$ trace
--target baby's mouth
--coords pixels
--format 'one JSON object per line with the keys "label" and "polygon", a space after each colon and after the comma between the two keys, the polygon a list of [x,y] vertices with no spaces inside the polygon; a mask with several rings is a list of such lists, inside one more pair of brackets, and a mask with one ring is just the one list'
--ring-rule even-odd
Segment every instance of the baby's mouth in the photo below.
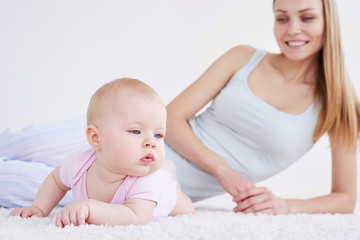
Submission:
{"label": "baby's mouth", "polygon": [[150,153],[148,154],[144,157],[141,159],[141,162],[145,164],[152,164],[150,163],[154,162],[154,155]]}

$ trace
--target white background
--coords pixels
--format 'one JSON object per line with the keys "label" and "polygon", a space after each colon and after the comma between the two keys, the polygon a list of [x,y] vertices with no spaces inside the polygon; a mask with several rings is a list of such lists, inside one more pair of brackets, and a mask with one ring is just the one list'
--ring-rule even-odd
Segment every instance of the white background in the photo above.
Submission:
{"label": "white background", "polygon": [[[201,74],[213,61],[227,50],[239,44],[248,44],[274,52],[278,51],[272,32],[273,23],[272,0],[135,0],[131,1],[119,0],[49,0],[0,0],[0,132],[9,127],[20,129],[32,123],[45,124],[56,121],[74,118],[85,114],[90,96],[101,84],[120,77],[132,77],[140,79],[156,89],[166,104]],[[330,168],[330,157],[327,139],[322,139],[309,154],[289,169],[264,183],[276,192],[283,195],[297,195],[318,194],[329,190]],[[360,19],[359,15],[360,5],[359,0],[340,0],[339,4],[348,72],[358,93],[360,89]]]}

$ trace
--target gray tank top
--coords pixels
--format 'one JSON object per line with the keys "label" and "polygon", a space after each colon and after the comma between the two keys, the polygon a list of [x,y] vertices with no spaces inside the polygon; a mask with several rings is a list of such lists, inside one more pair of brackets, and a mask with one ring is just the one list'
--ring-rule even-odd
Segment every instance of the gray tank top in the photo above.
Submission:
{"label": "gray tank top", "polygon": [[202,141],[209,148],[220,156],[226,161],[235,169],[251,180],[257,182],[267,178],[277,173],[292,164],[309,150],[313,145],[313,135],[319,112],[313,103],[306,111],[299,115],[291,115],[283,112],[269,105],[254,95],[249,88],[247,80],[250,73],[259,63],[267,53],[265,50],[258,49],[247,64],[234,75],[228,83],[216,97],[209,108],[205,112],[191,120],[190,124],[195,133]]}
{"label": "gray tank top", "polygon": [[[194,132],[206,146],[218,155],[243,176],[256,183],[274,175],[292,164],[313,147],[313,135],[319,112],[318,104],[313,104],[304,112],[298,115],[287,114],[271,106],[254,95],[249,88],[247,80],[250,73],[259,63],[267,53],[264,49],[258,49],[247,64],[232,77],[227,84],[214,99],[211,105],[206,111],[190,120],[189,123]],[[187,176],[183,180],[188,187],[193,189],[188,194],[194,193],[198,199],[219,193],[221,186],[214,181],[210,181],[211,177],[200,173],[195,176]],[[189,170],[185,168],[194,168],[198,171],[203,171],[193,164],[185,160],[183,166],[179,166],[182,172]],[[199,175],[204,175],[204,181],[201,180]],[[178,173],[181,183],[182,173]],[[183,186],[185,193],[187,186]],[[205,190],[209,192],[200,193]]]}

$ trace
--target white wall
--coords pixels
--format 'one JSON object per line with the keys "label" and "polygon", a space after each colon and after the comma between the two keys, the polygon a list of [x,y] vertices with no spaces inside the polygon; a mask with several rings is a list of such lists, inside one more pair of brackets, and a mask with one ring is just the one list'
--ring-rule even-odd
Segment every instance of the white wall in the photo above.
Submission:
{"label": "white wall", "polygon": [[[2,113],[0,120],[0,132],[9,127],[20,129],[32,123],[43,124],[84,115],[91,95],[100,85],[116,78],[125,76],[138,78],[155,88],[163,99],[167,103],[204,71],[207,66],[225,51],[238,44],[248,44],[277,52],[277,47],[272,34],[273,19],[271,7],[272,0],[141,0],[132,1],[118,0],[97,1],[93,0],[29,0],[0,0],[0,109]],[[325,139],[299,163],[289,170],[266,182],[275,191],[283,194],[297,191],[329,181],[330,157]],[[358,0],[342,0],[338,2],[341,15],[348,70],[358,93],[360,88],[360,70],[358,66],[360,61],[360,18],[358,12],[360,5]]]}

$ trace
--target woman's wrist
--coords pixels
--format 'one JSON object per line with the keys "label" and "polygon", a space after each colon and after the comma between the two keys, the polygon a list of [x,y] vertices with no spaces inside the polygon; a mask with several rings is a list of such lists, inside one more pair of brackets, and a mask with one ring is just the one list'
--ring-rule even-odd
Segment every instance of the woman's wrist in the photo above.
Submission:
{"label": "woman's wrist", "polygon": [[217,178],[217,179],[221,179],[224,175],[225,176],[229,174],[229,172],[233,171],[233,170],[230,166],[225,163],[226,164],[217,165],[219,166],[214,166],[214,167],[211,174]]}
{"label": "woman's wrist", "polygon": [[296,207],[294,207],[291,200],[289,199],[282,199],[284,200],[287,207],[287,214],[295,214],[299,212],[297,210]]}

